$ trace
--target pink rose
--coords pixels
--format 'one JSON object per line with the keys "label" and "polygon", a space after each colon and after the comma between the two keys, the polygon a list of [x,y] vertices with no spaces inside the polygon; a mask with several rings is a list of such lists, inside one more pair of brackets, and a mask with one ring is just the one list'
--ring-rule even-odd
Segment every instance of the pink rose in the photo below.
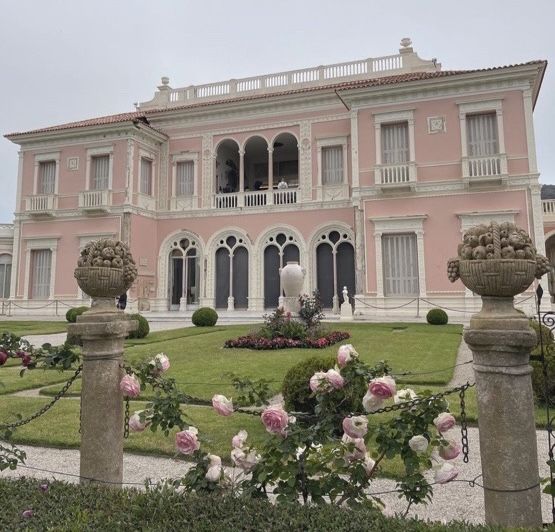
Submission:
{"label": "pink rose", "polygon": [[24,511],[23,510],[22,514],[21,514],[23,518],[29,518],[33,517],[33,513],[34,514],[32,509],[28,509]]}
{"label": "pink rose", "polygon": [[337,370],[333,369],[329,369],[326,373],[326,379],[329,384],[336,390],[343,388],[345,383],[343,378]]}
{"label": "pink rose", "polygon": [[195,427],[189,427],[188,429],[177,433],[176,436],[176,444],[178,451],[184,454],[188,455],[192,454],[200,448],[200,444],[197,437],[198,431]]}
{"label": "pink rose", "polygon": [[43,492],[47,492],[49,489],[49,484],[47,483],[43,483],[39,485],[39,489]]}
{"label": "pink rose", "polygon": [[448,440],[448,445],[440,447],[439,452],[439,456],[445,460],[451,460],[455,458],[459,455],[461,451],[461,447],[458,442],[452,440]]}
{"label": "pink rose", "polygon": [[370,381],[368,386],[369,392],[378,397],[382,399],[390,398],[394,396],[396,392],[396,385],[394,379],[387,375],[382,377],[376,378]]}
{"label": "pink rose", "polygon": [[250,473],[258,463],[261,457],[254,451],[245,452],[243,449],[238,448],[234,448],[231,452],[231,458],[233,462],[236,466],[240,468],[246,473]]}
{"label": "pink rose", "polygon": [[343,430],[349,437],[354,438],[361,438],[367,433],[368,427],[368,419],[364,416],[355,416],[353,417],[345,417],[342,423]]}
{"label": "pink rose", "polygon": [[146,420],[146,417],[143,422],[141,419],[141,413],[144,411],[140,411],[134,413],[129,419],[129,429],[133,432],[140,432],[144,431],[146,427],[150,424],[150,421]]}
{"label": "pink rose", "polygon": [[438,431],[442,433],[454,427],[456,423],[456,421],[453,415],[447,412],[443,412],[436,417],[433,421]]}
{"label": "pink rose", "polygon": [[324,372],[317,372],[310,378],[309,385],[311,392],[315,392],[319,390],[324,382],[326,382],[326,373]]}
{"label": "pink rose", "polygon": [[120,380],[120,389],[126,397],[134,398],[138,397],[141,391],[140,384],[137,378],[134,374],[127,374]]}
{"label": "pink rose", "polygon": [[456,478],[458,474],[458,470],[450,463],[443,463],[441,467],[436,470],[434,478],[435,482],[439,484],[444,484]]}
{"label": "pink rose", "polygon": [[269,433],[285,435],[285,430],[289,422],[289,418],[287,412],[283,409],[281,405],[274,405],[268,407],[262,412],[261,417],[262,422]]}
{"label": "pink rose", "polygon": [[376,396],[369,392],[367,392],[362,400],[363,407],[366,412],[370,413],[375,411],[381,408],[383,403],[383,399],[377,396]]}
{"label": "pink rose", "polygon": [[212,399],[212,404],[217,413],[223,416],[229,416],[234,412],[232,400],[227,399],[224,395],[215,394]]}
{"label": "pink rose", "polygon": [[206,479],[211,482],[217,482],[220,480],[222,473],[221,458],[216,455],[208,455],[209,463],[207,472],[205,476]]}
{"label": "pink rose", "polygon": [[347,449],[345,453],[345,457],[348,461],[361,460],[365,458],[367,450],[364,440],[361,438],[352,438],[345,433],[342,438],[342,442],[349,447],[353,444],[355,445],[352,450]]}
{"label": "pink rose", "polygon": [[164,353],[159,353],[148,363],[154,367],[152,371],[155,375],[159,375],[165,372],[170,368],[170,364],[169,359]]}
{"label": "pink rose", "polygon": [[248,435],[247,431],[243,430],[242,430],[232,438],[232,447],[235,448],[242,448],[248,436]]}
{"label": "pink rose", "polygon": [[346,344],[339,347],[337,356],[337,360],[339,367],[343,367],[354,358],[358,358],[358,354],[355,350],[351,344]]}

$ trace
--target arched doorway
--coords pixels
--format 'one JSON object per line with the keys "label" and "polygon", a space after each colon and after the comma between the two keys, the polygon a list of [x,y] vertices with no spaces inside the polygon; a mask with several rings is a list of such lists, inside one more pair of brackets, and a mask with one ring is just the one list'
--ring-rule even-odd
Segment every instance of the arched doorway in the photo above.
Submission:
{"label": "arched doorway", "polygon": [[216,283],[215,287],[216,297],[216,308],[227,308],[228,310],[239,309],[248,309],[248,303],[249,286],[248,279],[248,251],[245,245],[243,238],[231,235],[226,238],[219,241],[215,254],[216,272]]}
{"label": "arched doorway", "polygon": [[277,188],[279,183],[282,182],[287,184],[287,188],[291,188],[296,189],[299,185],[299,150],[297,138],[292,133],[284,132],[275,137],[273,144],[273,180],[274,188]]}
{"label": "arched doorway", "polygon": [[299,262],[300,258],[300,252],[293,236],[281,232],[274,236],[269,236],[264,252],[264,308],[276,308],[279,303],[279,298],[282,294],[282,290],[279,270],[285,266],[289,261]]}
{"label": "arched doorway", "polygon": [[352,296],[355,292],[355,269],[354,248],[348,233],[337,230],[330,230],[320,235],[316,244],[316,284],[324,308],[331,308],[335,312],[339,312],[339,307],[343,302],[343,287],[347,287],[348,293]]}
{"label": "arched doorway", "polygon": [[232,193],[238,192],[239,188],[239,174],[240,166],[239,147],[236,141],[232,139],[226,139],[218,144],[216,152],[215,171],[216,180],[215,181],[215,193],[219,194]]}
{"label": "arched doorway", "polygon": [[189,238],[182,238],[178,241],[174,242],[171,248],[169,256],[169,266],[170,310],[185,310],[198,307],[200,289],[200,257],[197,240]]}

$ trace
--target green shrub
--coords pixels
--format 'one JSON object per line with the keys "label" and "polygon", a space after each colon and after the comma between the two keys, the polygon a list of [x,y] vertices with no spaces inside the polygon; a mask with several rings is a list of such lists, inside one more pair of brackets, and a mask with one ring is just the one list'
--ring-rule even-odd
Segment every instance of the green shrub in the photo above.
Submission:
{"label": "green shrub", "polygon": [[131,320],[136,320],[139,322],[138,329],[129,333],[129,338],[144,338],[149,334],[150,330],[148,320],[139,314],[129,314],[128,317]]}
{"label": "green shrub", "polygon": [[86,306],[81,306],[79,307],[74,307],[69,309],[66,313],[66,321],[70,323],[76,323],[77,317],[82,314],[90,308]]}
{"label": "green shrub", "polygon": [[307,332],[305,326],[300,322],[292,319],[286,321],[282,326],[280,331],[282,336],[289,339],[302,340],[307,337]]}
{"label": "green shrub", "polygon": [[529,322],[531,327],[535,330],[537,338],[537,342],[532,352],[535,356],[541,355],[540,332],[541,330],[542,339],[547,367],[547,377],[548,387],[546,396],[545,379],[542,361],[533,359],[530,363],[533,369],[532,374],[532,382],[535,398],[540,403],[545,403],[549,396],[551,402],[555,401],[555,345],[553,333],[547,326],[538,324],[539,323],[532,319]]}
{"label": "green shrub", "polygon": [[[38,530],[75,531],[79,530],[122,531],[147,530],[152,531],[179,530],[201,532],[223,531],[228,532],[257,531],[287,532],[302,531],[348,532],[356,530],[399,532],[453,532],[494,531],[489,527],[459,523],[445,524],[425,522],[407,518],[386,517],[377,509],[366,506],[342,507],[326,504],[304,506],[291,504],[274,504],[262,499],[233,496],[184,494],[171,489],[153,489],[146,491],[131,489],[112,489],[106,486],[69,484],[56,481],[48,483],[48,490],[44,492],[39,487],[44,481],[27,478],[15,480],[0,477],[0,492],[2,496],[2,510],[0,514],[0,530]],[[22,512],[29,509],[33,511],[32,517],[24,518]]]}
{"label": "green shrub", "polygon": [[193,313],[192,318],[192,322],[195,326],[202,327],[209,327],[214,326],[217,322],[218,316],[217,312],[213,309],[209,307],[203,307],[198,309]]}
{"label": "green shrub", "polygon": [[443,310],[438,308],[434,308],[429,311],[426,316],[427,322],[432,325],[444,325],[448,323],[448,317],[447,313]]}
{"label": "green shrub", "polygon": [[[317,403],[316,399],[311,397],[312,393],[309,387],[309,379],[318,371],[326,371],[329,369],[334,368],[337,362],[334,357],[311,357],[291,367],[285,376],[282,386],[282,391],[285,403],[286,410],[301,412],[313,412]],[[349,388],[345,388],[333,393],[337,394],[338,406],[342,411],[360,411],[362,408],[361,400],[367,390],[367,383],[364,377],[360,376],[355,385]]]}

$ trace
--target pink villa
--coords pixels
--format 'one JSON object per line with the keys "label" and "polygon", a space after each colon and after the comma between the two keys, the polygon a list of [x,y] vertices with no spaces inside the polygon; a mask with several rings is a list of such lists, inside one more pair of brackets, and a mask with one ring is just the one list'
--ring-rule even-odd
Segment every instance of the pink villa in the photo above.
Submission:
{"label": "pink villa", "polygon": [[140,274],[129,295],[132,307],[148,314],[183,315],[202,305],[226,312],[258,315],[277,306],[280,295],[279,269],[289,261],[298,261],[306,270],[304,291],[318,289],[329,313],[338,313],[346,286],[356,319],[410,313],[437,305],[474,312],[481,300],[446,277],[446,263],[467,227],[492,220],[514,222],[528,230],[540,252],[545,253],[546,238],[555,243],[555,199],[541,199],[532,114],[546,66],[546,61],[475,70],[443,70],[436,59],[422,60],[412,49],[410,39],[402,39],[399,54],[175,89],[164,77],[151,100],[136,104],[136,111],[6,135],[8,139],[20,146],[15,224],[0,226],[0,295],[12,314],[53,313],[58,306],[84,304],[72,273],[81,248],[91,239],[110,236],[130,243]]}

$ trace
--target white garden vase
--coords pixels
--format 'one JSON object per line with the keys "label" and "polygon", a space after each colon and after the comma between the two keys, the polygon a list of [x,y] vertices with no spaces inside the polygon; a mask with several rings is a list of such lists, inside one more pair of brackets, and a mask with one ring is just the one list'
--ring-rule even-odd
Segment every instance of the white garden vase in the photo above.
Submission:
{"label": "white garden vase", "polygon": [[300,266],[298,262],[287,262],[287,264],[281,271],[281,279],[282,287],[286,297],[300,297],[303,286],[305,274],[305,269]]}

